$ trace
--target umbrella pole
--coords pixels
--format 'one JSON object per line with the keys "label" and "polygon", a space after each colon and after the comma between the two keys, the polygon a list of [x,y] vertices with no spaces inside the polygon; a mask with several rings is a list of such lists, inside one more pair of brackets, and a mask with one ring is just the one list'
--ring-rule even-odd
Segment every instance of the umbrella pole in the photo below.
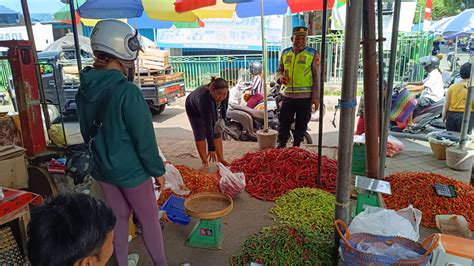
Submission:
{"label": "umbrella pole", "polygon": [[324,114],[323,110],[324,104],[324,95],[325,73],[325,64],[326,52],[327,18],[328,0],[323,0],[323,10],[322,33],[321,58],[320,62],[321,70],[320,84],[319,105],[318,142],[318,157],[317,178],[316,182],[319,186],[321,178],[322,152],[323,130],[323,122]]}
{"label": "umbrella pole", "polygon": [[[30,13],[28,7],[27,0],[21,0],[22,9],[26,28],[27,32],[28,38],[31,41],[32,53],[36,63],[38,62],[37,52],[35,42],[32,26]],[[43,111],[46,127],[49,132],[51,126],[51,122],[48,111],[46,101],[41,75],[37,67],[35,67],[37,80],[38,80],[39,92],[41,104],[41,107]]]}
{"label": "umbrella pole", "polygon": [[262,83],[264,91],[264,132],[268,132],[268,116],[267,95],[267,84],[266,80],[267,68],[267,61],[266,44],[264,26],[264,0],[260,0],[261,13],[260,11],[261,19],[261,23],[262,45],[262,64],[263,68],[262,75]]}
{"label": "umbrella pole", "polygon": [[[339,145],[338,154],[336,196],[336,204],[335,213],[336,219],[341,219],[348,223],[350,215],[351,170],[353,141],[353,136],[355,116],[357,76],[359,57],[362,10],[362,1],[348,1],[347,5],[345,31],[343,72],[342,83],[341,108],[339,126]],[[337,250],[339,246],[339,237],[337,233],[335,235],[334,251],[336,266],[337,264]]]}
{"label": "umbrella pole", "polygon": [[396,60],[397,49],[398,35],[398,31],[400,18],[401,0],[395,0],[394,13],[392,29],[391,45],[389,67],[388,77],[387,84],[387,91],[385,97],[385,110],[383,123],[383,127],[381,139],[380,165],[379,180],[384,178],[386,146],[387,145],[390,123],[391,97],[393,90]]}
{"label": "umbrella pole", "polygon": [[459,149],[461,150],[465,150],[465,147],[468,140],[467,138],[467,134],[470,122],[471,112],[471,108],[474,89],[473,91],[473,85],[474,67],[472,67],[473,62],[474,64],[473,56],[471,56],[470,59],[471,63],[471,67],[470,80],[468,90],[463,118],[463,122],[461,128],[461,133],[459,145]]}
{"label": "umbrella pole", "polygon": [[69,0],[70,13],[71,19],[71,23],[73,31],[74,43],[76,56],[78,72],[80,72],[82,70],[82,66],[80,49],[78,35],[78,31],[76,21],[75,9],[74,4],[74,0]]}
{"label": "umbrella pole", "polygon": [[[378,118],[380,127],[380,131],[379,135],[383,136],[384,115],[387,110],[384,109],[384,51],[384,47],[383,26],[383,14],[382,10],[383,8],[382,4],[382,0],[377,0],[377,22],[378,52],[378,77],[379,99],[379,116]],[[379,166],[381,170],[383,168],[382,161],[385,156],[383,152],[382,153],[383,147],[383,141],[380,141],[379,146],[379,159],[381,163]]]}

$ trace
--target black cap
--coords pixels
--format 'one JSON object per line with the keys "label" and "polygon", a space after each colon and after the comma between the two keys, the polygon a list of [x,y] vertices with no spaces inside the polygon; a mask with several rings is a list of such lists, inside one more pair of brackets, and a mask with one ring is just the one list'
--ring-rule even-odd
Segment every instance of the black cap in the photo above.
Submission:
{"label": "black cap", "polygon": [[298,26],[293,28],[293,35],[308,35],[308,28],[303,26]]}

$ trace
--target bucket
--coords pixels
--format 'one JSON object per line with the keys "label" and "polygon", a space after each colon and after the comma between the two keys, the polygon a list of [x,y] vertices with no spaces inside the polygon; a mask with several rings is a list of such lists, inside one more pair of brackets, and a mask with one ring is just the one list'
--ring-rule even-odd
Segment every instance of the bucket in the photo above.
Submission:
{"label": "bucket", "polygon": [[446,145],[437,143],[430,141],[430,146],[433,153],[436,159],[441,160],[446,160],[446,149],[450,146]]}

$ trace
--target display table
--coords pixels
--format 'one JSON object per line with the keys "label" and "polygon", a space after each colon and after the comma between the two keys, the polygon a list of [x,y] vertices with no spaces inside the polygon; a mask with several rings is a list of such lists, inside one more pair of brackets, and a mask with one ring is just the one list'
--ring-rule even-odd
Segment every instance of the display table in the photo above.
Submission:
{"label": "display table", "polygon": [[[18,219],[22,243],[23,252],[26,254],[26,238],[27,226],[30,220],[30,213],[29,204],[41,204],[43,201],[42,197],[36,194],[25,191],[17,190],[6,188],[0,187],[1,190],[0,195],[0,225],[2,225],[12,221]],[[3,193],[3,197],[1,197],[2,191]]]}

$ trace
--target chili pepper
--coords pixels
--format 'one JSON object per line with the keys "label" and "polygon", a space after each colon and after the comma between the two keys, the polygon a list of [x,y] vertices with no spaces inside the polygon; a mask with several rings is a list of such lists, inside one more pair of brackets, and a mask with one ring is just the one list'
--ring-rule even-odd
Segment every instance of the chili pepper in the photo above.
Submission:
{"label": "chili pepper", "polygon": [[[442,214],[452,214],[463,215],[469,224],[471,230],[474,230],[474,188],[469,185],[441,175],[427,172],[404,172],[391,175],[386,178],[391,184],[392,195],[383,195],[387,208],[399,210],[406,207],[411,204],[422,212],[422,218],[421,225],[428,227],[436,227],[435,216]],[[433,187],[435,183],[440,183],[455,186],[456,198],[451,198],[441,197],[436,194]]]}
{"label": "chili pepper", "polygon": [[286,149],[269,149],[252,153],[247,153],[241,158],[233,161],[230,168],[234,172],[244,172],[246,179],[246,191],[254,197],[260,199],[268,201],[272,201],[287,192],[295,188],[302,187],[314,187],[322,189],[331,193],[335,193],[337,166],[337,161],[328,158],[324,156],[322,158],[321,181],[320,185],[316,185],[318,154],[296,147]]}
{"label": "chili pepper", "polygon": [[[219,192],[219,180],[217,174],[210,174],[181,165],[174,165],[179,171],[182,176],[185,186],[192,192],[185,197],[198,193],[205,192]],[[175,194],[171,189],[167,189],[162,192],[157,202],[158,206],[162,206],[171,195]]]}
{"label": "chili pepper", "polygon": [[231,265],[247,265],[248,262],[255,262],[267,265],[331,265],[331,252],[333,239],[333,235],[324,234],[314,231],[309,228],[303,228],[286,225],[278,225],[269,228],[265,228],[260,232],[253,235],[244,242],[240,254],[231,258]]}

